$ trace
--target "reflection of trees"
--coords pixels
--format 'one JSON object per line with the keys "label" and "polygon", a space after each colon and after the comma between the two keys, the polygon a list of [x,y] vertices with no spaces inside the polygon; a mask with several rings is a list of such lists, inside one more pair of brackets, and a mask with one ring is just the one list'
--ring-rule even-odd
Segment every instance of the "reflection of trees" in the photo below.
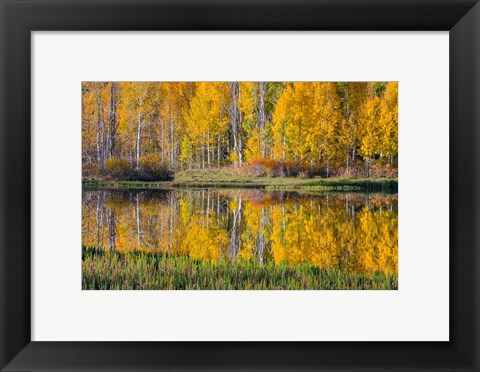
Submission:
{"label": "reflection of trees", "polygon": [[233,220],[232,227],[229,232],[230,238],[228,248],[228,255],[232,261],[236,259],[237,256],[240,251],[242,242],[241,238],[242,234],[242,199],[240,196],[236,202],[237,206],[238,207],[233,209]]}
{"label": "reflection of trees", "polygon": [[135,194],[135,202],[134,207],[135,205],[134,212],[135,220],[136,224],[137,242],[137,246],[140,247],[141,247],[141,235],[142,233],[141,230],[140,213],[139,206],[139,193]]}
{"label": "reflection of trees", "polygon": [[107,226],[108,247],[109,251],[116,251],[116,244],[117,236],[116,221],[115,212],[107,207],[106,211],[108,228]]}
{"label": "reflection of trees", "polygon": [[279,191],[222,189],[218,190],[178,190],[127,192],[101,191],[83,191],[82,225],[83,245],[101,247],[112,251],[145,250],[181,255],[188,255],[193,258],[208,260],[222,260],[253,259],[259,262],[271,261],[293,263],[308,262],[318,267],[340,267],[357,272],[370,272],[378,270],[396,272],[398,258],[397,195],[331,194],[314,194]]}
{"label": "reflection of trees", "polygon": [[96,209],[96,213],[97,237],[97,246],[101,247],[102,245],[103,247],[103,227],[104,229],[103,219],[105,207],[104,206],[105,193],[104,191],[100,191],[97,197]]}
{"label": "reflection of trees", "polygon": [[258,260],[258,261],[263,262],[264,254],[265,251],[267,246],[266,237],[265,231],[269,223],[268,217],[264,207],[262,205],[260,217],[261,215],[261,222],[259,231],[257,234],[257,238],[255,239],[256,243],[256,256]]}

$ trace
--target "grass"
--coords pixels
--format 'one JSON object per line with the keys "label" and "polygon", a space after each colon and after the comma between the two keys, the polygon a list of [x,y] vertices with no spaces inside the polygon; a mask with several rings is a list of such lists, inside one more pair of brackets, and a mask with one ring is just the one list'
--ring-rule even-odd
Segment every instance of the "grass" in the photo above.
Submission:
{"label": "grass", "polygon": [[183,171],[176,174],[174,181],[162,182],[111,181],[109,180],[86,180],[82,182],[84,188],[89,189],[158,189],[187,187],[246,188],[254,188],[298,190],[339,191],[371,191],[394,192],[398,192],[398,180],[382,178],[377,179],[373,178],[364,179],[342,178],[313,178],[289,177],[259,177],[244,175],[232,169],[213,169],[209,170],[195,170]]}
{"label": "grass", "polygon": [[111,290],[122,289],[165,290],[175,289],[180,290],[231,290],[238,289],[249,290],[253,289],[266,290],[286,289],[290,290],[309,289],[317,290],[376,289],[398,289],[397,276],[376,272],[369,276],[359,275],[336,269],[320,269],[306,263],[293,266],[289,266],[285,264],[277,265],[270,263],[261,264],[252,260],[239,260],[234,264],[230,262],[213,262],[198,260],[187,257],[168,256],[161,254],[142,252],[130,252],[126,253],[108,252],[100,249],[84,247],[82,253],[82,289]]}

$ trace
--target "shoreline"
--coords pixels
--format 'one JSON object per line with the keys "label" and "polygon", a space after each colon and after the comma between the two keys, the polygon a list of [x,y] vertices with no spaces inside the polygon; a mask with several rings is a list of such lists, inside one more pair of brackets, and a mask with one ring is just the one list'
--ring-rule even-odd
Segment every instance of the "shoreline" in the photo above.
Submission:
{"label": "shoreline", "polygon": [[140,190],[163,189],[198,188],[252,188],[270,190],[278,190],[293,191],[297,190],[326,191],[336,191],[379,192],[398,193],[398,179],[392,178],[376,178],[366,179],[344,178],[313,178],[311,179],[297,178],[250,177],[241,179],[232,178],[231,180],[181,180],[149,182],[143,181],[113,180],[82,180],[82,189],[87,190]]}

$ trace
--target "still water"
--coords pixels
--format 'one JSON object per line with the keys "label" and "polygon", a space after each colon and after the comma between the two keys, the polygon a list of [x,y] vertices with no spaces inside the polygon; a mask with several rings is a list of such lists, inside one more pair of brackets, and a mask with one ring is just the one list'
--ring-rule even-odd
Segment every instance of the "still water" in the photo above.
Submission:
{"label": "still water", "polygon": [[293,265],[306,262],[320,268],[337,268],[360,274],[368,274],[378,271],[396,275],[398,264],[398,194],[318,193],[279,191],[271,191],[260,189],[176,189],[172,190],[126,191],[83,191],[82,210],[82,244],[87,247],[96,247],[112,251],[142,250],[170,254],[211,261],[252,259],[261,263],[271,261],[276,264],[285,263]]}

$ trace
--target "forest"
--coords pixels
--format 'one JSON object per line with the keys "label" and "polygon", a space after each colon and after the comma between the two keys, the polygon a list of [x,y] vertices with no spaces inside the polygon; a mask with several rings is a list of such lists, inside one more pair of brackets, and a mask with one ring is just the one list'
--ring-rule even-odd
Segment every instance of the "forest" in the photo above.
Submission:
{"label": "forest", "polygon": [[228,169],[250,177],[303,177],[396,178],[398,171],[398,82],[82,82],[82,176],[84,180],[122,180],[167,181],[184,172],[196,170],[213,172]]}

